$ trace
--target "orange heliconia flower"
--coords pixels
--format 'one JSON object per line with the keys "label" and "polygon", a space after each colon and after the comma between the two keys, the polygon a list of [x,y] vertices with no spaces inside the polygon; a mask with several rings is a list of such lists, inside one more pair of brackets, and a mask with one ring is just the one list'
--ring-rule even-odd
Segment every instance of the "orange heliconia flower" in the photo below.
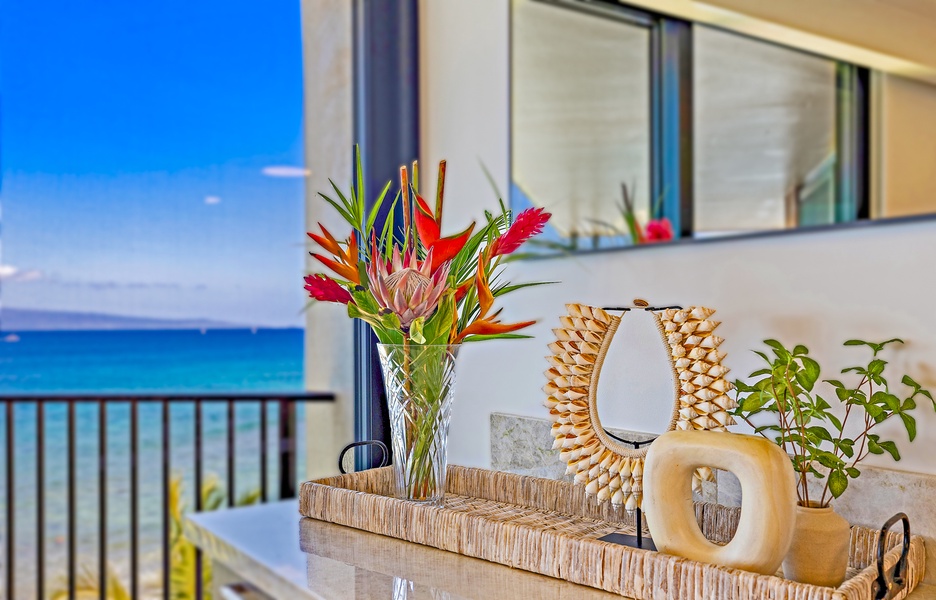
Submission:
{"label": "orange heliconia flower", "polygon": [[311,232],[306,234],[324,249],[334,255],[332,260],[320,254],[309,253],[315,258],[344,279],[356,285],[360,285],[360,276],[358,268],[358,249],[356,239],[353,231],[347,240],[345,249],[323,225],[319,223],[322,235],[317,235]]}
{"label": "orange heliconia flower", "polygon": [[455,338],[452,343],[459,343],[470,335],[487,335],[507,333],[522,329],[535,323],[537,321],[527,321],[510,324],[500,323],[497,318],[501,311],[500,309],[488,317],[488,313],[494,304],[494,298],[484,269],[485,259],[483,251],[479,256],[478,269],[475,281],[480,309],[478,316],[463,330]]}

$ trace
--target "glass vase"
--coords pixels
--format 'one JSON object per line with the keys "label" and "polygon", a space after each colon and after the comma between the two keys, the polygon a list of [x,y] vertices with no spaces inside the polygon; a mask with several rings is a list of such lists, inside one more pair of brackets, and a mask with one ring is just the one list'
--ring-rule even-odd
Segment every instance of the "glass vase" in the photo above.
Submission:
{"label": "glass vase", "polygon": [[423,345],[409,343],[402,345],[378,344],[390,417],[396,498],[441,505],[445,491],[447,458],[447,442],[455,378],[455,362],[459,345]]}

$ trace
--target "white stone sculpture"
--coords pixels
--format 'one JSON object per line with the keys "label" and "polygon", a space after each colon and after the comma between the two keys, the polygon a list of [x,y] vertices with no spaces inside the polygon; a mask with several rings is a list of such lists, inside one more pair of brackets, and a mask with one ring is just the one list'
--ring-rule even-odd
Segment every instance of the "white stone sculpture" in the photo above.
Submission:
{"label": "white stone sculpture", "polygon": [[[644,473],[644,496],[643,509],[653,541],[659,551],[703,562],[769,575],[777,572],[792,542],[796,521],[796,502],[795,477],[789,457],[776,444],[757,436],[696,431],[672,431],[657,438],[649,448]],[[721,546],[705,539],[697,523],[691,484],[693,473],[702,466],[731,471],[740,481],[742,497],[740,520],[734,536],[728,544]]]}

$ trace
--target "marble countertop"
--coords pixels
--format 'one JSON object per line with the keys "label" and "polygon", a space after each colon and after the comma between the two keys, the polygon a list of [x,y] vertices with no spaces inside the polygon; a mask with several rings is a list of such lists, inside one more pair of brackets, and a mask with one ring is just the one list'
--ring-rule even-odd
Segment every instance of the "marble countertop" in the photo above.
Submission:
{"label": "marble countertop", "polygon": [[387,600],[528,598],[575,599],[586,598],[622,600],[620,596],[494,563],[325,522],[301,518],[296,500],[197,514],[187,518],[185,535],[208,555],[275,599],[368,600]]}
{"label": "marble countertop", "polygon": [[[197,514],[186,519],[185,535],[210,557],[275,599],[360,600],[378,599],[385,600],[528,598],[574,599],[589,598],[622,600],[620,596],[497,564],[329,523],[303,518],[299,514],[296,500]],[[910,600],[936,600],[936,587],[926,586],[911,594]]]}

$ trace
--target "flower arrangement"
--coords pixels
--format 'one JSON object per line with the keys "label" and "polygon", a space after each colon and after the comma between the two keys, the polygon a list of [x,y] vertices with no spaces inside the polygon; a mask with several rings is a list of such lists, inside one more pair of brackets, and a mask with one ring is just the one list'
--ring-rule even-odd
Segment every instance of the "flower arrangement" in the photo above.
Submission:
{"label": "flower arrangement", "polygon": [[[515,332],[535,323],[531,320],[505,324],[493,308],[496,298],[539,283],[510,284],[502,280],[502,262],[528,240],[541,232],[551,215],[540,208],[524,210],[511,222],[511,214],[502,203],[500,213],[485,213],[485,223],[480,227],[475,223],[449,237],[442,234],[446,163],[440,162],[433,207],[420,193],[418,164],[400,169],[400,190],[384,213],[390,185],[389,181],[368,210],[358,149],[355,153],[355,181],[347,197],[331,182],[337,199],[320,194],[350,225],[350,233],[341,241],[319,223],[320,232],[308,234],[325,252],[311,254],[332,272],[328,275],[319,273],[305,277],[306,289],[313,300],[346,304],[349,316],[367,322],[376,333],[390,416],[396,495],[402,499],[440,503],[445,489],[447,435],[453,394],[455,357],[462,342],[529,337]],[[379,216],[385,215],[378,231]],[[395,226],[399,215],[402,227]]]}
{"label": "flower arrangement", "polygon": [[[932,394],[908,375],[903,375],[901,382],[909,391],[899,397],[891,388],[885,376],[887,362],[879,356],[887,345],[904,342],[896,338],[878,343],[850,339],[844,346],[866,346],[873,352],[869,363],[843,369],[842,374],[852,374],[856,381],[849,385],[836,378],[823,381],[845,409],[841,418],[833,412],[831,404],[814,389],[821,375],[819,363],[809,356],[806,346],[796,345],[791,351],[776,340],[765,340],[773,355],[756,352],[767,365],[751,374],[752,383],[734,382],[738,393],[738,407],[734,413],[754,428],[756,433],[775,441],[790,455],[797,478],[798,499],[801,506],[825,507],[846,491],[849,481],[861,475],[857,465],[870,454],[889,454],[896,461],[901,459],[894,441],[884,439],[876,432],[879,425],[895,417],[899,417],[911,443],[916,436],[916,420],[912,414],[919,400],[926,399],[936,407]],[[810,479],[819,483],[819,496],[811,495]],[[758,415],[769,416],[764,423]]]}
{"label": "flower arrangement", "polygon": [[[418,164],[413,162],[411,180],[406,166],[400,168],[400,189],[389,209],[383,227],[377,232],[375,225],[391,186],[388,182],[368,212],[365,207],[365,193],[359,153],[356,149],[355,182],[348,197],[331,181],[337,200],[320,194],[350,225],[352,231],[341,241],[319,223],[320,233],[307,233],[326,253],[312,253],[333,275],[313,274],[305,278],[305,288],[313,300],[346,304],[349,316],[368,322],[383,344],[453,344],[491,339],[529,337],[513,333],[535,322],[502,323],[499,319],[500,310],[491,312],[495,299],[514,291],[541,283],[510,284],[501,281],[502,260],[541,231],[551,215],[540,208],[528,209],[518,214],[512,224],[510,211],[502,205],[499,215],[486,212],[486,222],[480,229],[473,223],[458,233],[444,238],[441,233],[446,167],[445,161],[440,162],[434,208],[419,193]],[[393,225],[398,213],[402,213],[402,231],[396,230]]]}

